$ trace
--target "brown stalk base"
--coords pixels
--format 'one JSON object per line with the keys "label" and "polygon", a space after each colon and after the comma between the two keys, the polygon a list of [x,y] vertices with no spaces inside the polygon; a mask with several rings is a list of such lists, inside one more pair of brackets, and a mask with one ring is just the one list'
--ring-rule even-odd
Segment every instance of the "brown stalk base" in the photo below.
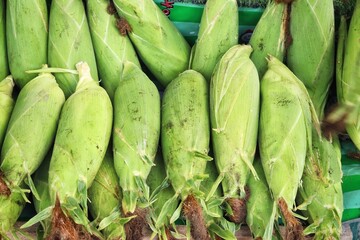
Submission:
{"label": "brown stalk base", "polygon": [[148,225],[147,222],[146,217],[147,213],[146,209],[142,209],[138,208],[132,213],[127,213],[126,212],[125,217],[137,216],[136,217],[132,219],[127,223],[124,225],[125,229],[126,239],[129,240],[139,240],[144,238],[145,236],[143,232],[144,227]]}
{"label": "brown stalk base", "polygon": [[287,204],[283,198],[278,199],[278,205],[281,212],[284,218],[286,224],[285,233],[285,240],[303,240],[305,239],[303,233],[303,228],[301,224],[292,214],[289,210]]}
{"label": "brown stalk base", "polygon": [[0,173],[0,196],[2,195],[6,196],[10,196],[11,192],[7,185],[3,179],[4,175],[1,171]]}
{"label": "brown stalk base", "polygon": [[255,240],[262,240],[262,237],[256,237]]}
{"label": "brown stalk base", "polygon": [[245,188],[246,194],[245,198],[242,199],[238,198],[230,198],[226,199],[227,202],[230,206],[232,210],[233,214],[234,215],[227,215],[228,220],[237,224],[243,223],[245,220],[247,214],[246,205],[247,202],[250,196],[250,192],[248,187]]}
{"label": "brown stalk base", "polygon": [[206,226],[202,211],[202,207],[201,206],[198,202],[193,195],[189,195],[184,201],[182,209],[183,213],[186,218],[190,223],[191,230],[190,228],[192,238],[198,240],[209,240],[211,239]]}
{"label": "brown stalk base", "polygon": [[81,226],[77,224],[71,219],[64,214],[60,206],[60,202],[58,198],[56,200],[55,206],[52,213],[51,226],[51,230],[49,234],[46,238],[46,240],[82,240],[88,240],[93,239],[90,234],[83,230],[82,226]]}

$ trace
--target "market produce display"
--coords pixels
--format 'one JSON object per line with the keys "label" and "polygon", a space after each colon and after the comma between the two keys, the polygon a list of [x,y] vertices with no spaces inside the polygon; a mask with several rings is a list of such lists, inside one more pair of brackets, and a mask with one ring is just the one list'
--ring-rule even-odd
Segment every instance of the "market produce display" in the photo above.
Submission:
{"label": "market produce display", "polygon": [[[360,156],[360,0],[237,0],[142,1],[120,0],[0,0],[0,239],[12,239],[24,234],[30,226],[37,226],[37,239],[122,239],[137,240],[149,237],[155,239],[236,240],[238,231],[247,226],[254,239],[272,240],[325,239],[341,239],[344,206],[341,140],[346,136],[353,142],[357,152],[351,153],[354,158]],[[194,45],[181,34],[182,25],[171,20],[170,13],[174,7],[190,5],[203,8]],[[239,12],[240,8],[261,8],[263,12],[256,25],[248,42],[240,43]],[[19,227],[14,227],[26,204],[31,204],[37,213]],[[186,231],[179,231],[178,225],[183,225]]]}

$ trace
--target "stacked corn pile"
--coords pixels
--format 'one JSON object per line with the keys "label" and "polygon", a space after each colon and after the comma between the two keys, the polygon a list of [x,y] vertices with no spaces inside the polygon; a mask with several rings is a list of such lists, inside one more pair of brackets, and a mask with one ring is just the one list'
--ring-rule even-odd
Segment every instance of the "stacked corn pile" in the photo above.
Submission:
{"label": "stacked corn pile", "polygon": [[[167,239],[184,238],[201,239],[236,239],[235,233],[242,225],[248,225],[255,239],[303,239],[306,235],[319,239],[340,239],[343,204],[341,176],[339,132],[347,133],[360,150],[360,68],[360,0],[356,1],[354,13],[342,15],[338,38],[335,34],[335,10],[333,1],[299,0],[269,0],[248,45],[239,45],[238,6],[257,6],[254,1],[206,0],[196,44],[191,47],[175,26],[152,0],[133,1],[127,0],[51,0],[0,0],[0,15],[0,87],[0,240],[11,232],[15,235],[39,221],[38,239],[143,239],[148,229],[152,238]],[[32,201],[38,213],[19,229],[13,227],[26,203]],[[339,105],[328,115],[327,110],[333,81]],[[176,225],[180,220],[186,224],[186,233],[178,232]],[[283,223],[286,233],[280,234],[279,227]],[[164,89],[162,96],[158,88]]]}

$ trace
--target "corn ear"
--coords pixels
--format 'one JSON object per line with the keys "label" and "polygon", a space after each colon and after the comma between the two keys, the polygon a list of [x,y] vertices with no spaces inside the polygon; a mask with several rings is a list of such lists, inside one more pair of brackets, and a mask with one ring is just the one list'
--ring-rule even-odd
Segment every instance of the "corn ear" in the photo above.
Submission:
{"label": "corn ear", "polygon": [[281,61],[285,58],[286,41],[288,33],[288,28],[289,8],[288,4],[279,3],[275,0],[269,0],[267,5],[254,30],[251,36],[249,43],[252,47],[253,51],[251,55],[251,59],[254,63],[259,73],[259,77],[261,80],[268,67],[266,58],[269,54],[275,57]]}
{"label": "corn ear", "polygon": [[113,114],[111,102],[106,92],[91,76],[89,66],[86,62],[81,62],[76,65],[79,75],[79,79],[75,93],[70,96],[65,102],[60,116],[58,128],[56,134],[49,170],[50,197],[53,205],[57,196],[62,204],[70,197],[77,199],[79,202],[86,201],[86,196],[82,196],[78,192],[78,187],[86,188],[90,187],[99,169],[109,143],[111,132]]}
{"label": "corn ear", "polygon": [[6,37],[6,23],[5,18],[6,20],[6,15],[5,0],[0,0],[0,64],[0,79],[4,79],[9,73],[8,59],[7,56]]}
{"label": "corn ear", "polygon": [[248,184],[250,195],[246,206],[247,210],[246,222],[249,227],[251,232],[254,239],[261,239],[265,240],[278,239],[282,239],[273,234],[276,229],[274,226],[278,223],[275,218],[277,216],[276,211],[276,203],[273,199],[270,190],[268,186],[263,168],[261,164],[261,159],[256,157],[253,164],[259,178],[257,179],[252,175],[249,176]]}
{"label": "corn ear", "polygon": [[0,168],[4,175],[10,189],[19,186],[25,179],[29,180],[29,185],[31,189],[31,176],[40,165],[53,143],[55,136],[59,117],[65,98],[63,93],[56,82],[55,77],[49,73],[41,73],[22,88],[18,96],[10,118],[1,151],[1,158],[2,162]]}
{"label": "corn ear", "polygon": [[[49,37],[48,60],[50,67],[70,69],[75,69],[76,64],[81,61],[87,62],[90,67],[92,78],[96,81],[98,81],[98,75],[96,61],[89,28],[83,3],[81,0],[53,0],[51,3],[49,25]],[[72,93],[74,93],[77,86],[78,79],[76,75],[65,73],[56,73],[55,76],[61,88],[64,92],[67,99]]]}
{"label": "corn ear", "polygon": [[127,60],[133,62],[140,68],[140,64],[138,58],[128,36],[122,36],[116,26],[117,19],[115,15],[111,15],[107,12],[107,8],[110,2],[109,0],[89,0],[87,3],[87,15],[96,58],[98,67],[99,75],[101,79],[100,83],[107,91],[111,99],[113,99],[114,93],[118,85],[123,68],[123,62]]}
{"label": "corn ear", "polygon": [[[215,69],[211,80],[210,89],[210,110],[214,157],[219,173],[223,175],[222,187],[226,198],[245,198],[245,186],[250,172],[255,175],[255,171],[252,166],[257,142],[260,96],[260,86],[258,74],[255,66],[250,59],[252,48],[248,45],[238,45],[229,49],[221,59]],[[244,106],[244,102],[249,103]]]}
{"label": "corn ear", "polygon": [[295,205],[295,199],[304,169],[306,153],[311,147],[312,126],[316,126],[317,131],[319,128],[319,123],[313,105],[304,85],[285,65],[275,58],[271,56],[269,58],[269,68],[261,81],[261,97],[262,101],[261,105],[259,129],[259,147],[261,160],[264,171],[269,187],[276,202],[282,198],[286,203],[289,210]]}
{"label": "corn ear", "polygon": [[1,149],[3,142],[8,123],[14,106],[15,105],[15,101],[12,96],[14,86],[14,82],[12,76],[8,76],[0,82],[0,149]]}
{"label": "corn ear", "polygon": [[190,68],[197,71],[203,75],[208,82],[210,82],[211,76],[216,64],[227,50],[238,43],[239,27],[238,28],[239,17],[238,8],[236,0],[208,0],[205,5],[200,23],[197,41],[196,42],[192,50]]}
{"label": "corn ear", "polygon": [[[209,161],[206,166],[205,173],[209,176],[201,182],[200,191],[204,193],[206,197],[205,201],[202,202],[206,224],[209,230],[210,235],[212,239],[216,239],[216,237],[220,237],[222,239],[232,240],[236,240],[235,234],[237,229],[237,227],[235,223],[230,222],[224,218],[223,214],[223,209],[221,204],[224,200],[223,196],[223,192],[221,186],[216,183],[219,177],[219,174],[217,170],[216,165],[214,161]],[[214,186],[218,187],[212,193]]]}
{"label": "corn ear", "polygon": [[163,158],[160,149],[155,156],[154,165],[151,169],[147,179],[147,183],[150,189],[151,195],[153,201],[151,205],[151,215],[152,220],[151,224],[153,225],[155,232],[158,237],[163,240],[169,239],[167,235],[166,231],[169,231],[170,225],[171,214],[175,211],[180,201],[174,201],[167,207],[168,213],[166,217],[161,224],[156,225],[157,221],[158,222],[161,211],[168,199],[172,198],[175,194],[174,190],[171,185],[170,185],[166,175],[166,171]]}
{"label": "corn ear", "polygon": [[47,64],[48,60],[47,53],[48,47],[48,12],[46,2],[45,0],[32,0],[28,1],[16,0],[6,0],[6,25],[7,51],[10,71],[13,77],[15,82],[20,88],[24,87],[27,82],[36,77],[36,74],[29,74],[24,71],[41,68],[43,64]]}
{"label": "corn ear", "polygon": [[150,71],[163,86],[165,86],[182,72],[188,68],[190,56],[190,47],[189,45],[174,24],[160,9],[153,0],[144,0],[140,3],[129,0],[114,0],[119,16],[126,19],[132,30],[128,34],[137,51],[141,59]]}
{"label": "corn ear", "polygon": [[105,238],[110,240],[113,239],[125,239],[124,233],[125,233],[123,224],[119,221],[120,219],[121,190],[119,184],[119,180],[114,167],[114,162],[112,152],[109,148],[106,153],[102,163],[92,185],[88,190],[88,195],[90,204],[89,207],[90,214],[91,214],[97,224],[101,223],[104,219],[112,214],[116,214],[120,217],[114,220],[114,218],[111,223],[103,229],[103,233]]}
{"label": "corn ear", "polygon": [[[356,3],[354,11],[352,16],[350,22],[344,45],[338,45],[338,55],[343,56],[343,65],[339,67],[340,73],[337,74],[337,90],[339,102],[342,104],[347,105],[353,108],[352,112],[349,115],[346,126],[347,132],[357,148],[360,149],[360,83],[359,85],[360,77],[359,65],[360,59],[360,41],[359,43],[360,33],[359,27],[360,21],[360,1],[358,0]],[[339,47],[343,46],[343,53],[341,53]]]}
{"label": "corn ear", "polygon": [[206,80],[202,75],[193,70],[186,70],[175,79],[171,83],[165,90],[162,102],[161,145],[167,173],[170,181],[176,193],[180,193],[183,199],[189,194],[199,188],[206,166],[207,161],[212,159],[208,155],[209,150],[210,132],[209,107],[208,100],[209,92]]}
{"label": "corn ear", "polygon": [[[200,184],[207,176],[205,172],[207,162],[213,159],[208,156],[210,139],[209,101],[208,103],[209,91],[208,84],[205,78],[199,73],[193,70],[186,70],[168,84],[163,95],[162,106],[161,139],[162,150],[167,174],[176,194],[168,201],[170,202],[174,199],[181,198],[181,202],[178,208],[172,217],[173,222],[179,217],[179,212],[182,211],[189,224],[191,231],[189,231],[194,239],[208,239],[210,238],[203,215],[203,210],[200,204],[204,197],[200,190]],[[161,215],[168,211],[164,206]]]}
{"label": "corn ear", "polygon": [[[52,148],[48,153],[43,161],[37,170],[35,171],[34,176],[34,184],[39,196],[38,200],[33,194],[33,198],[32,198],[34,206],[36,212],[39,213],[45,209],[46,209],[52,205],[51,202],[49,190],[49,184],[48,180],[49,172],[50,160],[51,158]],[[43,231],[45,236],[46,236],[50,228],[50,223],[49,219],[45,219],[44,221],[41,221],[42,231]]]}
{"label": "corn ear", "polygon": [[[329,89],[332,82],[334,72],[335,44],[335,22],[333,1],[327,1],[321,2],[314,0],[304,0],[300,1],[294,1],[291,6],[291,19],[290,23],[292,42],[287,51],[287,65],[292,72],[302,81],[307,88],[319,118],[323,119],[325,105],[329,94]],[[308,33],[311,28],[311,34]]]}
{"label": "corn ear", "polygon": [[297,199],[298,207],[308,219],[309,224],[304,231],[305,234],[315,234],[313,239],[339,239],[342,231],[342,225],[341,221],[343,210],[343,199],[341,183],[342,176],[341,167],[341,161],[340,144],[337,138],[330,140],[320,137],[313,129],[312,140],[312,149],[313,153],[306,158],[304,173],[302,177],[302,183],[298,192]]}
{"label": "corn ear", "polygon": [[[24,208],[26,203],[24,199],[23,194],[19,192],[13,192],[8,196],[0,196],[0,213],[1,211],[0,218],[0,238],[3,236],[7,236],[8,232],[14,230],[14,225],[17,221],[21,214]],[[26,186],[24,182],[22,183],[21,183],[20,187],[24,188]]]}
{"label": "corn ear", "polygon": [[113,150],[115,167],[120,183],[123,192],[122,207],[125,214],[134,212],[138,204],[137,202],[148,198],[139,184],[141,181],[147,189],[146,180],[151,169],[158,148],[160,133],[160,95],[155,85],[146,75],[141,69],[131,62],[125,62],[122,77],[114,97],[114,115],[113,138]]}

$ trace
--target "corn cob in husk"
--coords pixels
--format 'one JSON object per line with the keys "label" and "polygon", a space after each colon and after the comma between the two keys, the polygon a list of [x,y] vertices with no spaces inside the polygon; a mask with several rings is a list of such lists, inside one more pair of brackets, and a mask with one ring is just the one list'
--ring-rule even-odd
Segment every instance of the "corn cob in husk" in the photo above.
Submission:
{"label": "corn cob in husk", "polygon": [[101,80],[100,84],[106,89],[111,99],[113,99],[114,93],[118,85],[123,68],[123,62],[127,60],[132,62],[140,68],[140,64],[134,49],[128,36],[122,36],[116,26],[118,18],[116,13],[112,15],[107,11],[110,1],[108,0],[87,0],[87,18],[88,16],[90,30],[95,52],[99,74]]}
{"label": "corn cob in husk", "polygon": [[[231,220],[237,223],[244,221],[246,214],[246,206],[245,208],[246,194],[245,189],[249,173],[257,175],[252,165],[257,143],[258,124],[259,118],[260,86],[258,74],[255,66],[250,59],[252,48],[248,45],[237,45],[228,50],[221,59],[215,69],[210,84],[210,110],[212,134],[212,138],[215,160],[219,173],[222,178],[222,186],[225,198],[231,206],[234,212],[229,216]],[[239,210],[237,206],[243,206]],[[249,103],[244,105],[244,102]]]}
{"label": "corn cob in husk", "polygon": [[[116,173],[117,173],[122,191],[122,210],[126,218],[127,217],[139,215],[125,225],[126,235],[129,239],[137,239],[141,238],[141,229],[146,222],[145,218],[147,205],[149,201],[149,189],[146,183],[146,180],[151,169],[158,147],[160,135],[160,95],[155,85],[146,75],[141,69],[131,62],[125,62],[123,73],[114,97],[114,115],[113,138],[113,150]],[[140,228],[140,232],[135,230]]]}
{"label": "corn cob in husk", "polygon": [[178,201],[171,202],[171,205],[167,206],[168,214],[161,225],[156,226],[156,222],[157,222],[164,205],[166,201],[175,195],[174,188],[170,185],[166,175],[166,171],[163,158],[160,149],[157,153],[154,162],[155,165],[151,168],[151,170],[147,179],[147,183],[150,189],[151,194],[154,199],[151,205],[151,209],[150,213],[151,219],[150,226],[153,231],[153,236],[157,235],[160,240],[166,240],[175,239],[174,237],[177,233],[174,224],[170,224],[171,215],[176,209],[179,203]]}
{"label": "corn cob in husk", "polygon": [[130,26],[131,30],[128,34],[138,53],[140,58],[151,72],[163,86],[165,86],[182,72],[188,68],[190,56],[190,47],[189,45],[174,24],[160,9],[154,2],[153,0],[142,0],[141,2],[129,0],[113,0],[119,15],[127,21],[121,28],[125,28]]}
{"label": "corn cob in husk", "polygon": [[342,19],[342,28],[339,33],[343,34],[343,39],[340,39],[337,51],[337,59],[339,60],[337,63],[337,78],[336,83],[337,91],[337,95],[339,103],[345,106],[349,106],[352,110],[347,119],[346,126],[346,130],[351,139],[360,151],[360,77],[360,73],[359,69],[360,65],[360,31],[359,27],[360,23],[360,1],[357,0],[354,12],[351,18],[349,27],[347,30],[345,19]]}
{"label": "corn cob in husk", "polygon": [[259,146],[261,161],[269,188],[278,207],[286,225],[286,238],[291,239],[297,239],[302,237],[302,229],[301,225],[294,217],[292,211],[295,204],[295,199],[304,169],[306,154],[311,151],[311,146],[312,127],[315,126],[319,130],[319,123],[313,105],[304,85],[287,67],[274,57],[270,56],[268,60],[269,67],[261,82],[261,97],[262,101],[260,114],[259,137]]}
{"label": "corn cob in husk", "polygon": [[246,206],[247,210],[246,222],[249,227],[251,232],[254,239],[261,239],[265,240],[278,239],[282,239],[276,235],[276,230],[278,226],[274,226],[277,224],[275,217],[276,217],[276,203],[273,199],[269,189],[268,184],[266,180],[264,171],[259,157],[255,157],[253,165],[258,175],[259,179],[257,179],[252,175],[249,176],[248,185],[250,195]]}
{"label": "corn cob in husk", "polygon": [[312,154],[306,158],[304,172],[302,178],[302,183],[299,189],[297,197],[298,209],[303,210],[303,213],[308,219],[309,226],[304,230],[304,235],[314,234],[314,239],[339,239],[342,231],[342,225],[341,221],[343,210],[343,198],[341,184],[342,173],[341,170],[341,156],[340,143],[336,137],[329,140],[319,136],[313,129],[312,140]]}
{"label": "corn cob in husk", "polygon": [[48,60],[47,54],[48,38],[48,12],[46,2],[45,0],[30,0],[26,1],[18,0],[6,0],[6,30],[8,61],[10,70],[15,82],[20,88],[24,87],[26,83],[36,77],[36,74],[29,74],[24,71],[41,68],[43,64],[47,64]]}
{"label": "corn cob in husk", "polygon": [[[287,51],[287,56],[286,61],[289,68],[304,84],[308,91],[320,120],[323,118],[325,105],[329,94],[329,89],[333,79],[335,54],[335,26],[333,1],[301,0],[293,2],[291,6],[291,18],[290,25],[292,41]],[[308,32],[311,28],[311,34]]]}
{"label": "corn cob in husk", "polygon": [[165,90],[162,102],[161,143],[163,156],[168,177],[175,191],[175,195],[164,205],[163,210],[160,215],[167,215],[167,211],[166,206],[180,197],[181,202],[178,208],[172,217],[173,222],[180,216],[181,210],[191,228],[191,234],[194,239],[210,239],[204,219],[201,206],[198,201],[204,198],[199,189],[201,182],[206,176],[205,171],[207,161],[213,159],[208,156],[210,137],[210,130],[209,107],[208,99],[209,95],[208,84],[204,77],[199,73],[193,70],[187,70],[182,73],[169,84]]}
{"label": "corn cob in husk", "polygon": [[0,79],[4,79],[9,73],[9,69],[7,56],[6,37],[6,23],[5,18],[6,20],[6,15],[5,0],[0,0],[0,64]]}
{"label": "corn cob in husk", "polygon": [[[9,191],[22,191],[18,188],[25,179],[31,190],[36,194],[36,190],[33,187],[31,176],[40,165],[53,143],[55,136],[59,117],[65,98],[53,75],[49,73],[41,73],[22,88],[18,96],[9,121],[1,151],[1,161],[0,170],[4,176],[1,177]],[[0,191],[0,196],[5,194]]]}
{"label": "corn cob in husk", "polygon": [[236,0],[210,0],[206,2],[200,23],[198,37],[196,42],[192,49],[190,64],[190,68],[202,74],[208,82],[210,82],[211,76],[215,67],[215,66],[225,52],[230,48],[238,43],[239,28],[238,25],[239,19],[238,8]]}
{"label": "corn cob in husk", "polygon": [[[112,154],[112,151],[108,149],[98,172],[91,187],[88,189],[89,205],[89,209],[90,213],[95,220],[95,224],[100,224],[99,226],[102,230],[105,239],[111,240],[120,239],[125,239],[124,223],[122,223],[120,219],[121,197],[121,190],[119,184],[119,179],[116,173],[114,166],[114,162]],[[108,223],[106,218],[111,218],[111,221]],[[106,227],[101,224],[107,225]]]}
{"label": "corn cob in husk", "polygon": [[[55,237],[71,239],[79,239],[78,226],[75,224],[81,225],[86,229],[84,234],[98,234],[96,230],[91,227],[87,218],[87,190],[91,185],[100,167],[110,140],[113,115],[111,101],[105,90],[92,78],[88,63],[81,62],[75,65],[79,73],[79,79],[75,93],[70,96],[65,102],[60,117],[50,162],[49,173],[49,188],[51,203],[52,205],[47,209],[43,210],[51,213],[51,230],[48,237]],[[33,218],[33,220],[40,216],[40,213]]]}
{"label": "corn cob in husk", "polygon": [[12,95],[14,86],[14,82],[12,76],[10,75],[3,79],[0,83],[0,148],[1,150],[5,134],[7,127],[15,102]]}
{"label": "corn cob in husk", "polygon": [[[206,166],[205,173],[209,177],[205,179],[201,183],[200,189],[206,196],[205,200],[201,200],[201,204],[204,210],[204,216],[207,228],[208,228],[211,239],[217,239],[236,240],[235,233],[238,228],[236,224],[229,221],[224,218],[223,208],[221,204],[223,201],[223,192],[221,186],[216,183],[219,175],[214,161],[209,161]],[[218,188],[214,189],[215,185]]]}
{"label": "corn cob in husk", "polygon": [[[11,192],[9,196],[0,195],[0,239],[3,237],[8,236],[10,232],[16,233],[17,229],[13,228],[25,206],[26,202],[24,198],[24,193],[16,192]],[[26,186],[24,182],[23,181],[20,185],[21,188],[24,188]]]}
{"label": "corn cob in husk", "polygon": [[266,58],[269,54],[275,57],[281,61],[284,59],[286,52],[286,48],[287,40],[289,33],[289,27],[288,29],[290,13],[289,9],[289,5],[275,0],[269,0],[266,7],[253,32],[250,39],[249,43],[252,47],[253,51],[251,55],[251,59],[254,63],[257,69],[259,74],[259,78],[261,79],[265,73],[268,67]]}
{"label": "corn cob in husk", "polygon": [[[39,197],[38,198],[33,195],[32,198],[35,211],[38,213],[51,206],[51,202],[49,188],[49,181],[48,183],[49,170],[50,162],[52,150],[51,148],[43,161],[37,170],[35,171],[33,179],[34,181],[34,185],[37,191]],[[37,233],[42,236],[42,237],[47,235],[47,234],[50,229],[50,219],[44,219],[46,220],[39,222],[41,223],[41,227],[39,227]],[[37,238],[40,239],[42,238]]]}
{"label": "corn cob in husk", "polygon": [[[53,0],[51,3],[49,23],[49,36],[48,59],[50,67],[70,69],[75,69],[76,64],[81,61],[87,62],[90,67],[91,75],[94,80],[98,81],[98,75],[96,62],[89,28],[83,3],[81,0]],[[76,75],[68,73],[56,73],[55,76],[61,88],[64,92],[67,99],[76,90],[78,79]]]}

